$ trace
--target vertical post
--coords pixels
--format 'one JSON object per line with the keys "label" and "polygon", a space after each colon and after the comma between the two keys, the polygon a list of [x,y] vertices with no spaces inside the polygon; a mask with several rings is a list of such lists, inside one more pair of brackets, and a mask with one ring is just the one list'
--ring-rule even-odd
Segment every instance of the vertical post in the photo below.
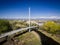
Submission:
{"label": "vertical post", "polygon": [[29,33],[30,31],[30,6],[29,8]]}

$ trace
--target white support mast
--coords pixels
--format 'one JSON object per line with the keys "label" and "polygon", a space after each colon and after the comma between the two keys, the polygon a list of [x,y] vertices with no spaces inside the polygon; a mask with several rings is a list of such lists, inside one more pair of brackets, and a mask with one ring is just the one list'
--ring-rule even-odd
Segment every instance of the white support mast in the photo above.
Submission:
{"label": "white support mast", "polygon": [[[30,22],[31,24],[30,19],[30,6],[29,9],[29,27],[30,27]],[[30,28],[29,28],[29,32],[30,32]]]}

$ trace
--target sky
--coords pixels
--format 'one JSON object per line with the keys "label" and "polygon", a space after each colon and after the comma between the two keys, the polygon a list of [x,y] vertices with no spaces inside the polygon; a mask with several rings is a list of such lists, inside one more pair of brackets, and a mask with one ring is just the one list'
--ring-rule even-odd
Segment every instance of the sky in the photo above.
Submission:
{"label": "sky", "polygon": [[60,19],[60,0],[0,0],[0,18],[5,18],[9,19],[9,18],[13,19],[13,18],[17,19],[22,18],[28,18],[29,16],[29,7],[30,9],[31,18],[55,18]]}

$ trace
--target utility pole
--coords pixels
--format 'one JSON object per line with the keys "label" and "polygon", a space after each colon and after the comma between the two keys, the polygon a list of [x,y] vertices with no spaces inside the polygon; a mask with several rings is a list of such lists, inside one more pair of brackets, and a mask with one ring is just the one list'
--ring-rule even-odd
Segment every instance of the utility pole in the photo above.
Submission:
{"label": "utility pole", "polygon": [[30,6],[29,8],[29,33],[30,31],[30,26],[31,22],[30,21],[31,21],[30,18]]}

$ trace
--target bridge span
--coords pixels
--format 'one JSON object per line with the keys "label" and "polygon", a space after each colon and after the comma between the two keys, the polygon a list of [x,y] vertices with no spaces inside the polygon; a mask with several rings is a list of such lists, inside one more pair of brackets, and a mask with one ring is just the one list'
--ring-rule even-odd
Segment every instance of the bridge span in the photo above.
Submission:
{"label": "bridge span", "polygon": [[11,31],[0,35],[0,39],[4,37],[9,36],[18,32],[22,31],[23,30],[27,30],[32,28],[36,28],[38,26],[32,26],[30,27],[24,28],[16,30]]}

